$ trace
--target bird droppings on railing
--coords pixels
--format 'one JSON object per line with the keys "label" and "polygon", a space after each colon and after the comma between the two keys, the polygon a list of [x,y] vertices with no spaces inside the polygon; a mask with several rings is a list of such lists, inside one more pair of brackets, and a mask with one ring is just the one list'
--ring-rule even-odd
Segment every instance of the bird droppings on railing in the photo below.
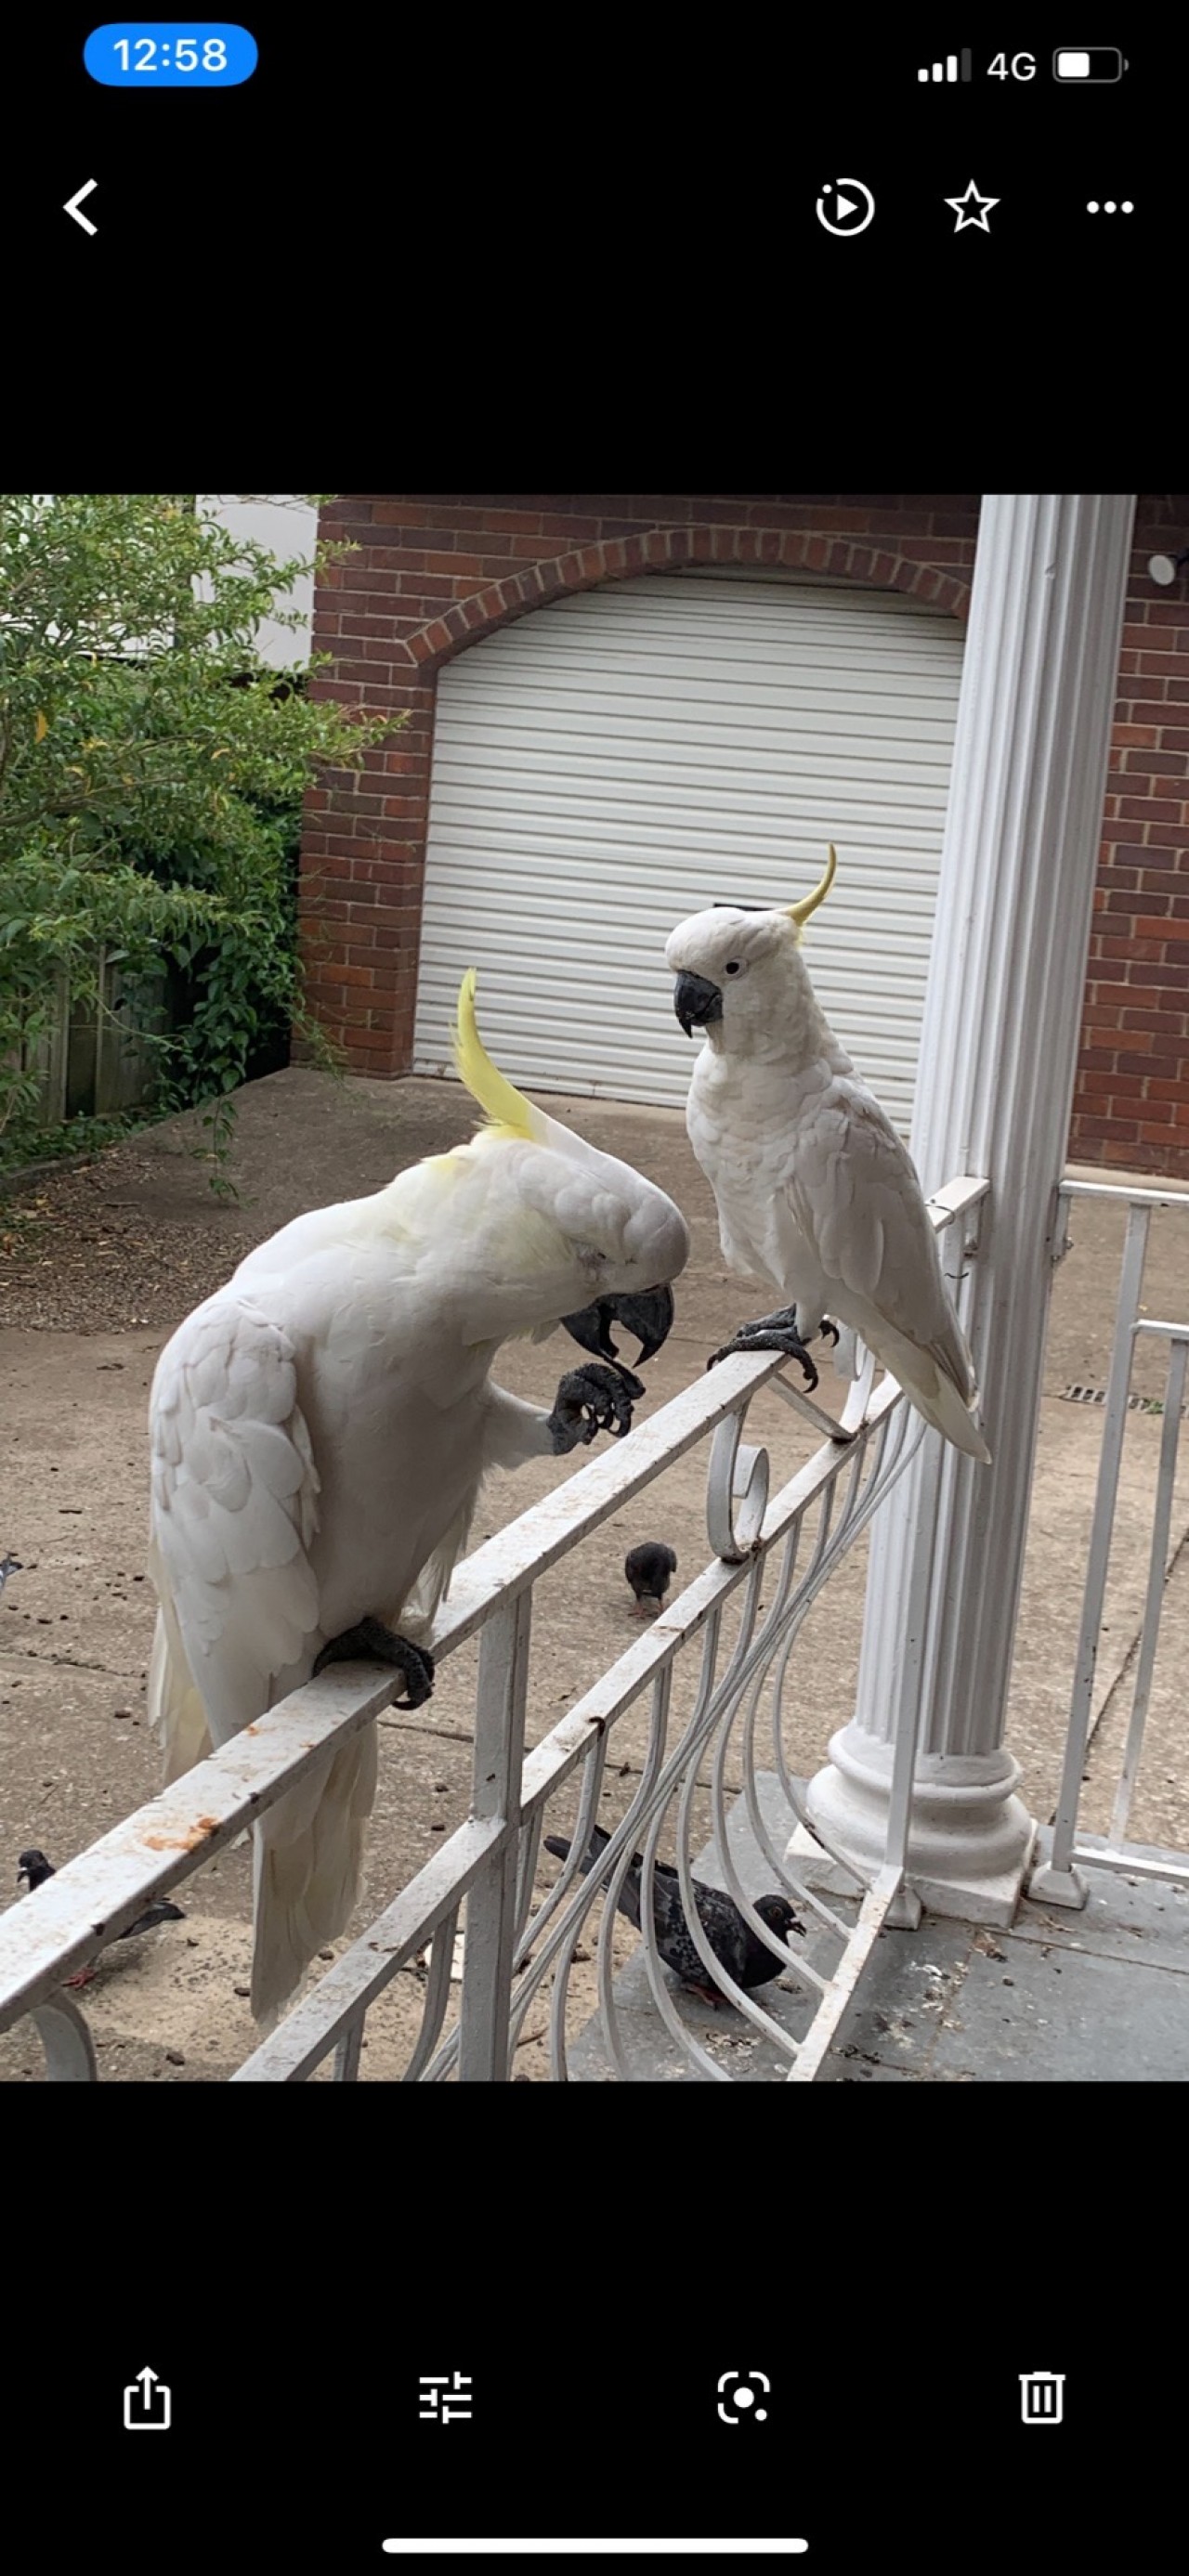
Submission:
{"label": "bird droppings on railing", "polygon": [[146,1833],[141,1838],[146,1848],[153,1850],[180,1850],[187,1851],[196,1849],[218,1830],[220,1820],[212,1815],[198,1818],[192,1828],[173,1835]]}

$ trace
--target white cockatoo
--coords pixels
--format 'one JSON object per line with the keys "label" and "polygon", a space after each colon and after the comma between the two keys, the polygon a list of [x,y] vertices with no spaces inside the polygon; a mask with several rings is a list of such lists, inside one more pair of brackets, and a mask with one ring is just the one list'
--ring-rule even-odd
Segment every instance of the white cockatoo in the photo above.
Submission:
{"label": "white cockatoo", "polygon": [[[150,1401],[152,1480],[150,1568],[160,1602],[150,1673],[150,1714],[164,1747],[168,1783],[338,1657],[387,1660],[402,1672],[410,1708],[430,1697],[434,1666],[425,1641],[467,1537],[486,1471],[572,1450],[604,1428],[623,1434],[643,1385],[624,1368],[589,1363],[562,1377],[551,1413],[498,1388],[489,1372],[506,1339],[543,1338],[562,1321],[587,1348],[610,1351],[609,1324],[616,1317],[641,1336],[645,1358],[663,1342],[674,1314],[671,1288],[690,1250],[685,1219],[662,1190],[541,1112],[498,1073],[477,1036],[473,971],[462,982],[455,1044],[459,1073],[488,1118],[468,1144],[405,1170],[377,1194],[304,1214],[264,1243],[176,1331],[157,1364]],[[344,1929],[357,1895],[364,1829],[377,1782],[377,1731],[373,1723],[343,1742],[255,1825],[253,2013],[270,2021],[319,1949]]]}
{"label": "white cockatoo", "polygon": [[801,1363],[811,1388],[818,1378],[804,1345],[815,1332],[842,1324],[859,1336],[926,1420],[965,1454],[989,1464],[990,1454],[977,1422],[978,1396],[971,1358],[943,1277],[937,1243],[912,1160],[884,1112],[835,1038],[815,998],[801,950],[802,927],[829,891],[837,863],[832,846],[825,874],[813,893],[790,907],[755,911],[720,905],[687,919],[670,935],[664,955],[677,980],[673,1004],[684,1032],[706,1032],[687,1098],[687,1129],[695,1154],[715,1193],[724,1258],[737,1270],[771,1280],[788,1305],[742,1330],[722,1351],[784,1349]]}

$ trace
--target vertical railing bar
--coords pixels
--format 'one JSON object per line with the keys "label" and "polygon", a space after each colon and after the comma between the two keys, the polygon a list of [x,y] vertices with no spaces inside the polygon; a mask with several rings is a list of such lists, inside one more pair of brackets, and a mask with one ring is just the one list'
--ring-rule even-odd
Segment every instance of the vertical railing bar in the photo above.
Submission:
{"label": "vertical railing bar", "polygon": [[[741,1693],[733,1710],[728,1710],[720,1723],[711,1784],[714,1836],[726,1889],[759,1938],[756,1912],[744,1889],[731,1852],[725,1805],[725,1771],[734,1725],[744,1706]],[[776,1861],[761,1814],[755,1788],[755,1730],[760,1702],[773,1673],[770,1662],[758,1672],[748,1694],[741,1749],[745,1807],[755,1840],[774,1871],[774,1891],[790,1893],[790,1884],[783,1866]],[[785,1559],[769,1624],[791,1615],[781,1607],[791,1586],[797,1549],[786,1540]],[[828,1981],[791,1954],[786,1965],[801,1983],[822,1994]],[[794,1619],[780,1655],[781,1677],[799,1633],[799,1623]],[[788,1536],[789,1541],[799,1535],[800,1522]]]}
{"label": "vertical railing bar", "polygon": [[[646,1969],[656,2007],[671,2036],[684,2051],[695,2071],[711,2082],[730,2082],[726,2070],[717,2064],[683,2022],[664,1983],[663,1965],[657,1951],[654,1918],[654,1877],[657,1848],[666,1814],[662,1807],[651,1821],[643,1845],[643,1867],[641,1875],[641,1927]],[[691,1905],[685,1898],[686,1917],[697,1946]],[[678,1844],[678,1866],[684,1857],[679,1839]]]}
{"label": "vertical railing bar", "polygon": [[[679,1802],[677,1830],[679,1885],[691,1939],[707,1967],[707,1984],[719,1987],[744,2016],[787,2055],[795,2059],[800,2043],[782,2029],[773,2016],[741,1989],[721,1961],[716,1960],[697,1914],[690,1848],[690,1825],[693,1800],[697,1790],[697,1762],[689,1766]],[[722,1778],[730,1732],[742,1701],[737,1698],[733,1709],[725,1710],[718,1729],[719,1739],[712,1776],[712,1812],[718,1857],[727,1891],[759,1939],[763,1930],[744,1891],[731,1857],[722,1800]],[[817,1973],[796,1961],[788,1944],[780,1953],[781,1967],[821,1994],[826,1984]],[[762,1688],[767,1673],[760,1671],[756,1686]]]}
{"label": "vertical railing bar", "polygon": [[1051,1858],[1043,1874],[1046,1885],[1055,1874],[1069,1875],[1089,1730],[1094,1676],[1101,1632],[1101,1618],[1109,1560],[1133,1354],[1133,1333],[1142,1285],[1151,1209],[1133,1205],[1129,1209],[1106,1403],[1103,1436],[1061,1786],[1054,1824]]}
{"label": "vertical railing bar", "polygon": [[[618,1898],[631,1862],[631,1834],[625,1834],[624,1848],[607,1875],[606,1854],[602,1871],[588,1873],[586,1902],[571,1926],[555,1926],[543,1957],[543,1965],[558,1951],[562,1952],[554,1980],[551,2016],[551,2055],[565,2064],[565,2015],[574,1947],[580,1930],[587,1923],[601,1888],[603,1899],[603,1914],[599,1928],[597,1960],[600,2015],[621,2080],[627,2080],[626,2062],[621,2051],[610,1976],[606,1972]],[[649,1796],[663,1767],[674,1667],[670,1661],[655,1675],[652,1686],[652,1716],[648,1751],[639,1796]],[[563,1880],[568,1885],[589,1845],[592,1819],[589,1810],[598,1794],[584,1794],[570,1854],[563,1868]],[[708,1624],[708,1635],[718,1636],[721,1614],[715,1613]],[[604,2015],[604,1992],[611,1997],[609,2025]],[[624,1819],[614,1829],[612,1840],[628,1820]]]}
{"label": "vertical railing bar", "polygon": [[[436,1929],[430,1946],[430,1958],[420,2031],[401,2081],[413,2082],[418,2080],[430,2057],[442,2025],[449,1997],[454,1949],[460,1908],[456,1906]],[[453,2036],[457,2045],[457,2032]]]}
{"label": "vertical railing bar", "polygon": [[[713,1653],[704,1656],[697,1697],[685,1730],[665,1770],[670,1775],[666,1794],[647,1823],[643,1839],[640,1905],[640,1930],[646,1972],[656,2008],[668,2031],[696,2070],[712,2081],[730,2080],[694,2037],[678,2013],[666,1982],[657,1944],[654,1917],[654,1887],[657,1847],[671,1800],[683,1778],[694,1779],[715,1718],[709,1714],[722,1696],[725,1681],[715,1686],[714,1675],[721,1632],[720,1619],[715,1623]],[[745,1651],[754,1623],[765,1563],[758,1557],[748,1572],[739,1634],[727,1666],[729,1676]]]}
{"label": "vertical railing bar", "polygon": [[366,2014],[361,2012],[355,2016],[341,2036],[335,2048],[333,2062],[333,2081],[357,2081]]}
{"label": "vertical railing bar", "polygon": [[515,1951],[519,1953],[527,1922],[539,1857],[545,1810],[539,1803],[523,1822],[518,1855],[514,1940]]}
{"label": "vertical railing bar", "polygon": [[1184,1339],[1173,1342],[1169,1355],[1147,1590],[1140,1641],[1135,1690],[1120,1779],[1112,1813],[1108,1839],[1116,1845],[1124,1840],[1146,1724],[1164,1595],[1174,1487],[1189,1343]]}
{"label": "vertical railing bar", "polygon": [[515,1929],[520,1783],[523,1758],[532,1604],[531,1584],[492,1615],[481,1634],[471,1812],[478,1817],[499,1816],[505,1830],[468,1892],[458,2051],[458,2081],[508,2082],[509,2011]]}
{"label": "vertical railing bar", "polygon": [[[532,1965],[518,1981],[513,2007],[513,2032],[539,1986],[546,1967],[560,1945],[551,1939],[542,1951],[542,1939],[570,1893],[581,1884],[580,1858],[589,1846],[605,1767],[607,1740],[605,1735],[594,1738],[583,1761],[586,1779],[571,1840],[571,1849],[556,1882],[551,1886],[535,1912],[528,1916],[517,1942],[516,1967],[531,1957]],[[652,1737],[642,1782],[647,1780],[652,1759]],[[547,1814],[544,1805],[537,1810],[542,1827]],[[653,1682],[654,1712],[659,1674]],[[576,1933],[581,1927],[580,1923],[572,1927]]]}

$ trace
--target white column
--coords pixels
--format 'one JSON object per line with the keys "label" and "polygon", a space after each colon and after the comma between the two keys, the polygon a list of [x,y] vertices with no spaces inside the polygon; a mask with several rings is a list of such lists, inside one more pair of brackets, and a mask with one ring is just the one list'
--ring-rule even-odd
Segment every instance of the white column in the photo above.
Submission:
{"label": "white column", "polygon": [[980,1214],[970,1328],[993,1467],[965,1459],[933,1431],[874,1522],[856,1715],[831,1741],[829,1762],[810,1784],[807,1808],[827,1845],[869,1873],[883,1861],[894,1738],[920,1701],[920,1730],[908,1853],[909,1884],[929,1910],[993,1924],[1012,1919],[1035,1826],[1016,1793],[1021,1769],[1002,1743],[1022,1569],[1041,1380],[1057,1184],[1063,1170],[1075,1074],[1132,524],[1134,496],[985,496],[982,506],[911,1145],[927,1194],[958,1174],[987,1175],[992,1188]]}

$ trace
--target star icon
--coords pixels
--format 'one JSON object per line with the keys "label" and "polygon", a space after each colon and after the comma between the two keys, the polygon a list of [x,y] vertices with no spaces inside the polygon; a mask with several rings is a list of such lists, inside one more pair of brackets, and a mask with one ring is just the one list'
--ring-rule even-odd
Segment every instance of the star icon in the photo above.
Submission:
{"label": "star icon", "polygon": [[990,229],[988,219],[989,211],[1001,202],[996,198],[981,196],[972,179],[964,195],[959,198],[947,199],[946,204],[957,214],[955,233],[969,227],[979,228],[986,233]]}

